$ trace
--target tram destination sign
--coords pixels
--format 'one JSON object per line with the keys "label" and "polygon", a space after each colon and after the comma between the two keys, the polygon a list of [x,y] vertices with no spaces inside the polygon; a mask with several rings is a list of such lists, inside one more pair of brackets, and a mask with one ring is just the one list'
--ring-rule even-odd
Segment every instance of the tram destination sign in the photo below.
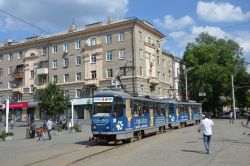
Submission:
{"label": "tram destination sign", "polygon": [[113,102],[113,97],[95,97],[94,100],[94,102]]}

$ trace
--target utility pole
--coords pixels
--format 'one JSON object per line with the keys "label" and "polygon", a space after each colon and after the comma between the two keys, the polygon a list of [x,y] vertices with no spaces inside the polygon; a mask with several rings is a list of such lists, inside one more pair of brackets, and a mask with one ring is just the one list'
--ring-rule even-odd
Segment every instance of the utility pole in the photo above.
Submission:
{"label": "utility pole", "polygon": [[186,101],[188,101],[188,97],[187,84],[187,70],[185,70],[185,85],[186,97]]}
{"label": "utility pole", "polygon": [[5,132],[8,133],[8,126],[9,112],[9,97],[7,97],[6,102],[6,125]]}
{"label": "utility pole", "polygon": [[233,76],[234,75],[231,75],[232,87],[232,97],[233,105],[234,117],[235,121],[236,120],[236,116],[235,103],[234,89]]}

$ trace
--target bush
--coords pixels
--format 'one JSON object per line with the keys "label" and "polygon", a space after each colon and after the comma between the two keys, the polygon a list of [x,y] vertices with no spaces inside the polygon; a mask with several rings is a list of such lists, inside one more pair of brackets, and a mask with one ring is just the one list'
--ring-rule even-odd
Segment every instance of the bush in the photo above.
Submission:
{"label": "bush", "polygon": [[79,124],[75,124],[73,127],[73,129],[77,132],[81,132],[82,130],[81,131],[81,126]]}
{"label": "bush", "polygon": [[7,132],[7,133],[4,131],[2,131],[0,135],[0,138],[4,138],[10,136],[14,136],[14,133],[11,132]]}
{"label": "bush", "polygon": [[60,127],[55,127],[54,130],[58,132],[62,132],[64,130]]}

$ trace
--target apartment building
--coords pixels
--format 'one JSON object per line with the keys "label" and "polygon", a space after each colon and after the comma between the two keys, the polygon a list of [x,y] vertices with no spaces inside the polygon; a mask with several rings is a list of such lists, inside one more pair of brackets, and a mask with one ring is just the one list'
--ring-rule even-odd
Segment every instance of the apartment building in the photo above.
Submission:
{"label": "apartment building", "polygon": [[[165,97],[175,97],[172,90],[174,85],[173,55],[163,52],[162,46],[162,42],[165,36],[157,30],[149,23],[136,18],[113,21],[110,18],[107,23],[100,22],[87,25],[82,28],[77,29],[72,24],[67,32],[44,36],[35,36],[19,42],[5,41],[3,46],[0,49],[0,101],[4,101],[5,97],[11,96],[10,111],[12,117],[20,121],[28,121],[31,119],[44,119],[44,113],[40,111],[38,106],[39,100],[36,92],[45,88],[48,82],[55,82],[63,89],[65,94],[74,101],[76,118],[89,118],[89,100],[94,89],[101,87],[116,87],[121,85],[116,78],[120,78],[125,90],[134,95],[151,95]],[[70,111],[65,110],[65,118],[70,117]],[[5,113],[3,109],[0,114],[0,119],[3,119]]]}

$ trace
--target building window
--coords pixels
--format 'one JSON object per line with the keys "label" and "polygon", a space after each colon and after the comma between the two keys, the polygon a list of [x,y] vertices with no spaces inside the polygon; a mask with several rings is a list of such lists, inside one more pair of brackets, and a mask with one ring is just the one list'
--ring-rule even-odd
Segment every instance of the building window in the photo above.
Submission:
{"label": "building window", "polygon": [[69,74],[64,74],[64,82],[69,82]]}
{"label": "building window", "polygon": [[107,69],[107,78],[112,78],[113,76],[113,70],[111,69]]}
{"label": "building window", "polygon": [[45,47],[43,47],[41,52],[42,56],[45,56],[47,52],[47,48]]}
{"label": "building window", "polygon": [[22,100],[22,94],[18,93],[17,96],[17,102],[21,102]]}
{"label": "building window", "polygon": [[106,42],[107,44],[111,44],[112,42],[112,35],[106,35]]}
{"label": "building window", "polygon": [[69,66],[69,59],[68,58],[64,58],[63,61],[63,67],[66,68]]}
{"label": "building window", "polygon": [[142,49],[139,49],[139,58],[142,59],[143,59],[143,53]]}
{"label": "building window", "polygon": [[21,59],[23,59],[23,52],[21,51],[19,51],[18,56],[19,61]]}
{"label": "building window", "polygon": [[8,56],[8,61],[12,61],[13,59],[13,54],[11,52]]}
{"label": "building window", "polygon": [[163,61],[163,67],[166,67],[166,62],[164,58]]}
{"label": "building window", "polygon": [[8,75],[12,75],[13,72],[12,67],[9,67],[8,70]]}
{"label": "building window", "polygon": [[90,59],[90,63],[96,63],[96,53],[94,54],[92,54]]}
{"label": "building window", "polygon": [[58,61],[57,60],[53,60],[52,65],[52,69],[54,69],[58,68]]}
{"label": "building window", "polygon": [[39,77],[39,85],[43,85],[47,83],[47,76],[45,75],[43,75]]}
{"label": "building window", "polygon": [[152,38],[151,37],[147,37],[147,43],[152,44]]}
{"label": "building window", "polygon": [[1,81],[0,83],[0,89],[4,88],[3,87],[3,83]]}
{"label": "building window", "polygon": [[0,68],[0,76],[3,76],[3,68]]}
{"label": "building window", "polygon": [[158,72],[158,80],[160,80],[160,72]]}
{"label": "building window", "polygon": [[91,77],[92,79],[96,79],[96,71],[91,71]]}
{"label": "building window", "polygon": [[0,55],[0,62],[3,62],[3,55]]}
{"label": "building window", "polygon": [[63,49],[64,53],[68,53],[68,42],[65,42],[63,46]]}
{"label": "building window", "polygon": [[166,77],[164,73],[163,75],[162,80],[164,83],[166,81]]}
{"label": "building window", "polygon": [[76,81],[81,81],[81,72],[77,73],[76,74]]}
{"label": "building window", "polygon": [[80,65],[81,63],[81,56],[77,56],[76,58],[75,65]]}
{"label": "building window", "polygon": [[125,49],[121,49],[123,50],[119,50],[119,59],[125,59]]}
{"label": "building window", "polygon": [[52,53],[57,53],[58,49],[57,51],[57,45],[53,45],[52,49]]}
{"label": "building window", "polygon": [[140,31],[138,32],[139,40],[142,41],[142,32]]}
{"label": "building window", "polygon": [[30,85],[29,88],[29,93],[34,93],[34,85]]}
{"label": "building window", "polygon": [[69,97],[69,90],[64,90],[64,97]]}
{"label": "building window", "polygon": [[108,51],[106,54],[106,61],[112,61],[112,51]]}
{"label": "building window", "polygon": [[158,55],[157,58],[157,65],[160,65],[160,59]]}
{"label": "building window", "polygon": [[33,79],[34,77],[34,70],[31,70],[30,73],[30,78]]}
{"label": "building window", "polygon": [[122,76],[126,76],[126,72],[127,73],[126,67],[120,67],[120,69],[119,69],[121,73]]}
{"label": "building window", "polygon": [[8,83],[8,87],[9,89],[13,87],[13,81],[9,81]]}
{"label": "building window", "polygon": [[141,67],[139,68],[140,76],[141,76],[145,75],[143,73],[143,67]]}
{"label": "building window", "polygon": [[124,32],[120,32],[119,35],[118,41],[124,41],[125,39],[125,33]]}
{"label": "building window", "polygon": [[57,75],[53,75],[53,82],[56,83],[58,82],[58,76]]}
{"label": "building window", "polygon": [[81,91],[83,90],[80,89],[76,89],[76,93],[75,97],[78,98],[82,97],[81,96]]}
{"label": "building window", "polygon": [[97,44],[97,42],[96,38],[92,38],[91,41],[91,46],[93,46]]}
{"label": "building window", "polygon": [[141,85],[140,90],[141,88],[141,95],[145,94],[144,93],[144,85]]}
{"label": "building window", "polygon": [[75,43],[75,49],[80,49],[81,45],[81,41],[79,40],[78,39]]}

